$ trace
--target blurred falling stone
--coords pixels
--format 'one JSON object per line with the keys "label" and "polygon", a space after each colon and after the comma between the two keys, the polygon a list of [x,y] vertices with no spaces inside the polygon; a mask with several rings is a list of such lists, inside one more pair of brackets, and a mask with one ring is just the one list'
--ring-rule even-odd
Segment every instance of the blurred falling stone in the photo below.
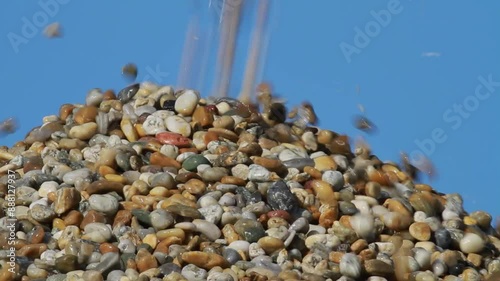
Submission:
{"label": "blurred falling stone", "polygon": [[366,133],[372,134],[377,132],[377,128],[374,123],[369,120],[369,119],[365,117],[360,115],[356,115],[354,118],[354,126],[358,129]]}
{"label": "blurred falling stone", "polygon": [[17,129],[18,128],[17,121],[16,122],[15,118],[8,118],[0,123],[0,135],[8,135],[14,133]]}
{"label": "blurred falling stone", "polygon": [[48,38],[55,38],[62,37],[61,25],[57,22],[56,22],[46,26],[46,27],[44,30],[44,35]]}
{"label": "blurred falling stone", "polygon": [[133,79],[137,79],[136,78],[138,74],[137,66],[136,65],[132,63],[128,63],[122,67],[122,73],[125,77]]}

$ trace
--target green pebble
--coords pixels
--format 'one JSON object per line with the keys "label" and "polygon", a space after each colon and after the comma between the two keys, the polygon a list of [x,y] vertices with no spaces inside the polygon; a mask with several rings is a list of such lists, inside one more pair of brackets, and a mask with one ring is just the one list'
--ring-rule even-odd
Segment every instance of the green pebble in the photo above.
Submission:
{"label": "green pebble", "polygon": [[183,161],[182,166],[185,169],[191,172],[195,172],[196,171],[198,166],[202,164],[206,164],[210,165],[210,163],[208,159],[206,159],[203,155],[195,154],[197,155],[192,155]]}
{"label": "green pebble", "polygon": [[151,218],[150,217],[150,212],[149,212],[145,210],[138,209],[134,209],[133,211],[132,209],[132,215],[136,217],[140,223],[145,225],[146,226],[152,226]]}
{"label": "green pebble", "polygon": [[78,265],[78,257],[74,255],[64,255],[64,256],[57,258],[55,262],[55,266],[56,270],[62,273],[68,273],[68,272],[76,270]]}

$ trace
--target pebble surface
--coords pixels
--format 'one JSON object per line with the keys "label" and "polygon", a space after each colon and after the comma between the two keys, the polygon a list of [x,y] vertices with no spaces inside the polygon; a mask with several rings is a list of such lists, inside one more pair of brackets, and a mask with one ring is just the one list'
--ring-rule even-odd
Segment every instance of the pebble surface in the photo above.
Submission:
{"label": "pebble surface", "polygon": [[[129,85],[117,93],[92,89],[87,95],[84,104],[63,104],[58,115],[44,117],[44,123],[11,148],[0,146],[0,202],[2,206],[0,224],[0,281],[15,280],[133,281],[138,280],[245,280],[368,280],[372,281],[393,280],[500,280],[500,234],[492,225],[492,216],[482,211],[465,213],[460,194],[441,194],[428,185],[414,182],[411,174],[397,164],[378,160],[366,146],[351,147],[347,136],[313,126],[317,120],[310,105],[304,104],[288,116],[273,117],[272,108],[287,112],[281,104],[262,105],[262,111],[230,98],[203,98],[194,89],[175,92],[172,87],[144,83]],[[6,259],[12,244],[16,255],[15,273],[9,272]],[[15,232],[11,231],[7,216],[16,216]],[[9,185],[17,187],[13,204],[8,194]]]}

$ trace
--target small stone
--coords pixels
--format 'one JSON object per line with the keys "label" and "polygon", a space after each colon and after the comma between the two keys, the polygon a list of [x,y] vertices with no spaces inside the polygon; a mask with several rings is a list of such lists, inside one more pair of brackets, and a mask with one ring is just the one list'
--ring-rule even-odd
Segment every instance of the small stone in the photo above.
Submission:
{"label": "small stone", "polygon": [[389,277],[393,275],[394,273],[394,268],[388,264],[382,261],[374,259],[370,260],[365,261],[364,265],[366,272],[370,275]]}
{"label": "small stone", "polygon": [[114,196],[107,194],[102,195],[96,194],[92,194],[89,199],[90,207],[94,210],[104,213],[106,215],[111,216],[115,214],[118,210],[119,205],[118,200]]}
{"label": "small stone", "polygon": [[204,155],[194,154],[196,155],[192,155],[185,159],[182,164],[182,168],[192,172],[196,171],[198,166],[203,164],[207,164],[210,165],[210,161],[203,156]]}
{"label": "small stone", "polygon": [[47,38],[55,38],[62,37],[61,25],[57,22],[56,22],[49,24],[45,27],[43,32],[44,34]]}
{"label": "small stone", "polygon": [[181,169],[181,164],[174,159],[168,157],[164,155],[159,152],[153,152],[150,157],[150,161],[151,165],[157,165],[163,167],[173,167],[177,169]]}
{"label": "small stone", "polygon": [[33,219],[39,222],[45,223],[50,222],[56,217],[56,213],[49,207],[44,205],[36,204],[30,210],[30,214]]}
{"label": "small stone", "polygon": [[337,169],[337,165],[333,159],[333,158],[327,155],[326,155],[314,158],[314,160],[315,166],[313,167],[322,172],[327,171],[332,171]]}
{"label": "small stone", "polygon": [[195,219],[202,219],[202,216],[200,212],[196,209],[189,206],[179,205],[181,204],[175,204],[177,205],[172,205],[167,207],[166,210],[172,213],[183,216],[183,217],[187,217]]}
{"label": "small stone", "polygon": [[268,190],[267,195],[268,204],[270,205],[273,210],[283,210],[288,212],[292,212],[296,209],[299,204],[298,200],[284,181],[278,181],[273,184],[271,188]]}
{"label": "small stone", "polygon": [[247,241],[251,243],[256,242],[261,238],[265,236],[265,234],[264,230],[262,226],[259,222],[249,219],[239,219],[234,226],[234,227],[237,233]]}
{"label": "small stone", "polygon": [[74,118],[75,122],[80,125],[86,123],[91,122],[95,122],[98,111],[97,107],[93,106],[85,106],[81,108],[75,113]]}
{"label": "small stone", "polygon": [[112,192],[116,192],[120,194],[122,194],[124,185],[122,183],[109,181],[107,180],[99,180],[93,182],[85,188],[85,190],[89,195],[96,194],[102,194]]}
{"label": "small stone", "polygon": [[196,266],[204,269],[209,270],[216,266],[225,267],[227,263],[223,256],[214,253],[210,253],[195,251],[190,252],[186,252],[181,255],[182,260],[187,263],[196,265]]}
{"label": "small stone", "polygon": [[123,75],[128,77],[134,79],[137,77],[138,72],[137,67],[135,64],[131,63],[128,63],[122,67],[122,73]]}
{"label": "small stone", "polygon": [[[208,276],[208,274],[206,270],[197,266],[194,264],[188,264],[182,268],[181,272],[182,276],[188,280],[205,280]],[[175,278],[177,279],[172,279],[172,281],[177,280],[181,280],[183,279]]]}
{"label": "small stone", "polygon": [[485,243],[479,235],[472,233],[466,233],[462,239],[460,241],[460,250],[467,254],[472,253],[478,253],[484,249]]}
{"label": "small stone", "polygon": [[62,273],[67,273],[71,271],[74,271],[78,266],[78,257],[73,255],[64,255],[64,256],[57,258],[55,262],[55,269]]}
{"label": "small stone", "polygon": [[268,237],[263,237],[259,239],[257,243],[258,243],[261,248],[267,253],[265,254],[271,254],[284,248],[284,244],[283,241],[277,238],[266,236]]}
{"label": "small stone", "polygon": [[342,189],[344,185],[344,178],[341,172],[337,171],[326,170],[323,174],[321,179],[334,187],[335,191],[338,191]]}
{"label": "small stone", "polygon": [[149,115],[144,122],[143,121],[142,127],[144,131],[147,135],[156,135],[157,133],[164,132],[166,128],[165,124],[163,119],[157,116],[151,115]]}
{"label": "small stone", "polygon": [[347,253],[342,256],[340,263],[340,272],[345,276],[350,277],[355,279],[360,277],[361,273],[361,265],[359,260],[357,256],[353,254],[349,253]]}
{"label": "small stone", "polygon": [[136,261],[138,271],[141,273],[149,269],[158,267],[158,263],[155,257],[149,253],[146,249],[142,248],[143,249],[139,249],[135,258],[135,263]]}
{"label": "small stone", "polygon": [[375,238],[375,224],[374,219],[371,215],[359,213],[350,218],[350,224],[353,229],[359,237],[367,240],[371,240]]}
{"label": "small stone", "polygon": [[151,219],[151,223],[153,227],[157,230],[161,230],[166,229],[174,223],[174,219],[172,215],[168,212],[162,209],[158,209],[153,211],[150,215]]}
{"label": "small stone", "polygon": [[337,201],[332,186],[328,183],[324,181],[320,180],[312,180],[311,185],[316,194],[316,195],[322,204],[331,205],[337,205]]}
{"label": "small stone", "polygon": [[190,116],[194,111],[197,105],[200,98],[198,93],[192,90],[184,90],[177,99],[175,103],[175,111],[179,113],[184,116]]}
{"label": "small stone", "polygon": [[182,117],[178,116],[170,116],[166,118],[165,123],[167,129],[171,132],[177,133],[183,136],[184,137],[189,137],[191,134],[191,126]]}
{"label": "small stone", "polygon": [[181,134],[172,132],[163,132],[162,133],[158,133],[155,137],[160,143],[165,144],[174,145],[180,147],[186,147],[190,145],[190,139],[186,137]]}
{"label": "small stone", "polygon": [[99,223],[95,222],[97,223],[90,223],[86,225],[84,229],[85,233],[82,237],[82,239],[85,239],[93,241],[98,243],[102,243],[106,242],[111,238],[112,234],[112,233],[108,226],[107,226],[103,223]]}
{"label": "small stone", "polygon": [[140,88],[140,84],[138,83],[134,84],[133,84],[121,90],[120,91],[117,96],[120,101],[124,104],[128,102],[136,95]]}
{"label": "small stone", "polygon": [[194,219],[192,223],[196,225],[197,232],[198,231],[203,234],[209,239],[212,241],[214,241],[220,237],[222,233],[221,232],[219,228],[213,223],[209,222],[205,220],[198,219]]}
{"label": "small stone", "polygon": [[192,117],[193,117],[193,121],[198,123],[204,128],[208,127],[212,125],[214,120],[213,115],[208,109],[206,106],[198,106],[195,110]]}
{"label": "small stone", "polygon": [[428,241],[431,237],[431,230],[429,226],[424,222],[416,222],[412,224],[411,224],[409,228],[410,235],[416,239],[420,241]]}
{"label": "small stone", "polygon": [[469,216],[476,220],[478,226],[479,226],[484,229],[488,229],[491,225],[492,220],[492,216],[489,214],[483,211],[478,211],[471,213]]}
{"label": "small stone", "polygon": [[54,203],[54,210],[56,214],[60,215],[65,213],[76,208],[80,202],[81,198],[80,192],[74,188],[65,187],[60,189],[56,192],[56,199]]}
{"label": "small stone", "polygon": [[97,130],[97,124],[94,122],[89,122],[84,124],[75,126],[70,129],[68,136],[71,138],[73,138],[85,141],[85,140],[89,140],[91,138],[96,134]]}

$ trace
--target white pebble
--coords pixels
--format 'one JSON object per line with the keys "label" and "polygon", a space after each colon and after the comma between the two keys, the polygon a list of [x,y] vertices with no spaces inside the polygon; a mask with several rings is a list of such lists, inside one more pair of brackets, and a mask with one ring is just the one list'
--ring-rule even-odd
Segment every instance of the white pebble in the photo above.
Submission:
{"label": "white pebble", "polygon": [[177,112],[184,116],[190,116],[194,111],[197,105],[200,98],[200,97],[197,92],[196,92],[192,90],[185,90],[176,100],[175,105],[174,107],[176,112]]}
{"label": "white pebble", "polygon": [[181,134],[185,137],[189,137],[191,134],[191,127],[189,123],[186,120],[179,116],[170,116],[165,119],[165,121],[166,127],[169,131]]}
{"label": "white pebble", "polygon": [[461,251],[468,254],[469,253],[478,253],[483,250],[485,244],[481,237],[478,235],[474,233],[466,233],[462,239],[460,241],[460,247]]}
{"label": "white pebble", "polygon": [[215,224],[205,220],[204,220],[197,219],[193,220],[193,223],[196,227],[197,231],[198,231],[203,234],[208,238],[213,241],[217,239],[221,236],[221,230]]}
{"label": "white pebble", "polygon": [[260,182],[264,182],[268,181],[271,177],[271,172],[262,166],[256,164],[252,164],[249,166],[248,179],[251,181]]}
{"label": "white pebble", "polygon": [[351,253],[347,253],[342,256],[342,257],[339,265],[341,274],[355,279],[360,277],[361,273],[361,265],[359,260],[357,256]]}
{"label": "white pebble", "polygon": [[149,135],[154,135],[160,132],[164,132],[165,131],[165,127],[164,120],[161,118],[153,115],[149,115],[146,119],[142,125],[144,132]]}
{"label": "white pebble", "polygon": [[375,235],[375,231],[374,220],[373,216],[368,214],[359,213],[354,215],[350,217],[350,223],[353,229],[359,237],[365,239],[365,240],[369,240],[373,239]]}

